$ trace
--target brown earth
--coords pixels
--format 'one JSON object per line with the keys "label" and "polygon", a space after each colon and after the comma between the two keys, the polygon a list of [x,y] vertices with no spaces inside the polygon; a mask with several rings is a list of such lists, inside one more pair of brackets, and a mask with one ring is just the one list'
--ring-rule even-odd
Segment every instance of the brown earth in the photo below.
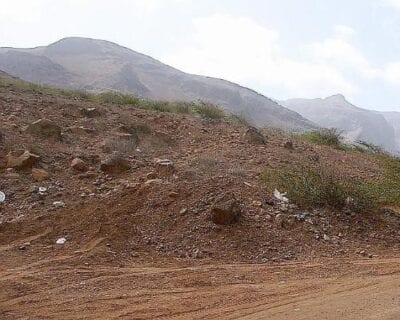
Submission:
{"label": "brown earth", "polygon": [[[0,114],[2,139],[0,153],[0,190],[6,194],[6,201],[0,205],[0,319],[7,319],[349,319],[400,319],[399,235],[400,217],[396,212],[362,213],[341,212],[328,209],[303,210],[294,206],[288,208],[272,201],[271,192],[275,186],[265,186],[259,178],[263,169],[299,165],[317,161],[336,168],[348,176],[379,177],[380,169],[375,159],[363,153],[351,153],[310,144],[268,129],[266,144],[251,144],[245,137],[246,128],[238,124],[200,119],[187,115],[160,113],[125,106],[103,105],[22,91],[12,88],[0,88]],[[225,226],[214,225],[209,216],[214,200],[231,193],[240,203],[243,213],[238,223]],[[34,180],[30,169],[8,170],[5,159],[8,152],[28,150],[42,158],[36,168],[48,171],[50,179],[39,182]],[[30,135],[24,128],[45,117],[62,128],[61,141]],[[109,157],[112,150],[117,150],[129,161],[130,170],[119,174],[108,174],[100,171],[100,163]],[[175,165],[172,173],[159,172],[158,159],[171,159]],[[84,159],[89,171],[82,172],[69,168],[74,158]],[[289,223],[282,227],[275,222],[277,214],[283,214]],[[99,112],[87,117],[84,109],[96,108]],[[283,147],[288,140],[293,140],[293,150]],[[65,238],[65,244],[55,244],[59,238]]]}

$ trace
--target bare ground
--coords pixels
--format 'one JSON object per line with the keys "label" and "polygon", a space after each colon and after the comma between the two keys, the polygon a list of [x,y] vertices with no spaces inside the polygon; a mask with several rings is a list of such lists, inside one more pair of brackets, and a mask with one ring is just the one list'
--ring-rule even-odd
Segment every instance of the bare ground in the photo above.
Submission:
{"label": "bare ground", "polygon": [[209,319],[248,319],[291,320],[334,319],[397,320],[400,316],[400,258],[392,258],[369,260],[328,260],[269,265],[247,264],[211,264],[186,266],[179,263],[160,261],[160,267],[135,264],[126,267],[94,265],[74,265],[67,256],[55,258],[4,270],[0,274],[0,319]]}

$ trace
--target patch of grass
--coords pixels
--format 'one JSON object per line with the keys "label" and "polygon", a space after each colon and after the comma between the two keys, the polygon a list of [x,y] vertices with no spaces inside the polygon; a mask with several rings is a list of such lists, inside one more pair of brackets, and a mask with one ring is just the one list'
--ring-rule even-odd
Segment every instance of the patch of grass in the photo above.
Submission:
{"label": "patch of grass", "polygon": [[139,98],[132,95],[126,94],[120,93],[122,92],[113,91],[109,91],[107,92],[103,92],[98,94],[94,96],[94,100],[95,100],[102,103],[107,103],[121,105],[128,105],[137,106],[141,103]]}
{"label": "patch of grass", "polygon": [[12,77],[6,76],[0,76],[0,87],[13,87],[19,90],[42,94],[46,94],[65,97],[70,98],[76,98],[82,100],[89,100],[93,98],[93,95],[87,92],[79,90],[72,90],[51,87],[46,85],[37,84],[17,79]]}
{"label": "patch of grass", "polygon": [[237,123],[245,127],[250,127],[251,125],[250,123],[243,114],[230,114],[227,119],[233,122]]}
{"label": "patch of grass", "polygon": [[352,146],[355,150],[363,153],[380,154],[386,154],[385,150],[381,146],[375,145],[371,143],[361,140],[357,140]]}
{"label": "patch of grass", "polygon": [[78,90],[71,90],[51,87],[44,85],[36,84],[21,80],[13,77],[0,75],[0,87],[13,87],[19,90],[42,94],[46,94],[95,102],[100,103],[106,103],[120,105],[128,105],[143,109],[152,110],[160,112],[178,113],[185,114],[196,114],[206,119],[223,119],[225,115],[224,111],[219,107],[213,104],[202,101],[198,102],[170,101],[143,99],[133,95],[115,91],[109,91],[96,94]]}
{"label": "patch of grass", "polygon": [[303,167],[296,170],[290,169],[268,170],[262,173],[262,178],[265,183],[287,193],[290,201],[302,207],[319,207],[328,206],[338,209],[342,209],[348,207],[357,212],[372,210],[378,206],[378,199],[373,191],[365,181],[355,179],[343,176],[336,170],[319,166],[317,167]]}
{"label": "patch of grass", "polygon": [[374,192],[378,197],[381,205],[387,205],[400,206],[400,158],[393,156],[389,154],[378,154],[376,156],[382,167],[384,172],[380,178],[374,180],[369,182],[368,185],[369,189],[374,191]]}
{"label": "patch of grass", "polygon": [[218,120],[225,118],[225,114],[223,110],[219,107],[218,106],[211,103],[201,101],[194,105],[194,112],[199,115],[203,118],[207,119]]}
{"label": "patch of grass", "polygon": [[341,131],[335,128],[331,128],[327,129],[323,128],[318,130],[302,133],[301,136],[304,140],[314,143],[324,145],[331,146],[336,148],[340,148],[342,145],[341,141],[342,143]]}

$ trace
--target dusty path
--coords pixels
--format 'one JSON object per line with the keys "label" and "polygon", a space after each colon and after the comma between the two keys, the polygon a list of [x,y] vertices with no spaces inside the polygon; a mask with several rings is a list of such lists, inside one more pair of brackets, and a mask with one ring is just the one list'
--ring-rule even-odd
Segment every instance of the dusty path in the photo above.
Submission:
{"label": "dusty path", "polygon": [[167,267],[144,267],[136,265],[132,267],[84,266],[68,265],[68,260],[55,260],[4,270],[0,274],[0,319],[9,319],[266,319],[270,320],[355,319],[371,320],[375,319],[394,320],[400,319],[400,259],[391,259],[348,261],[326,261],[310,263],[296,263],[281,265],[211,265],[187,267],[171,265]]}

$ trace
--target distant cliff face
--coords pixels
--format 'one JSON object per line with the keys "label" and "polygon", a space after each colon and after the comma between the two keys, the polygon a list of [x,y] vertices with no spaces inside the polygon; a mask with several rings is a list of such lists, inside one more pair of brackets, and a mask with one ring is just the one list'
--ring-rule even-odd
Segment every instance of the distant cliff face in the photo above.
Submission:
{"label": "distant cliff face", "polygon": [[[334,127],[342,130],[345,137],[350,141],[363,140],[383,147],[390,152],[398,152],[400,151],[400,122],[392,121],[390,112],[386,114],[356,107],[347,101],[343,95],[337,95],[322,99],[292,99],[280,102],[285,106],[292,110],[297,112],[319,125],[325,127]],[[399,124],[396,129],[396,122]]]}
{"label": "distant cliff face", "polygon": [[297,113],[287,109],[270,99],[249,89],[224,80],[188,74],[166,65],[148,56],[144,55],[110,42],[84,38],[66,38],[48,46],[28,49],[0,48],[0,68],[10,74],[25,80],[62,87],[83,89],[96,91],[107,90],[118,90],[149,98],[172,100],[205,100],[219,105],[229,112],[243,115],[255,124],[260,126],[267,125],[300,131],[315,128],[315,125]]}

